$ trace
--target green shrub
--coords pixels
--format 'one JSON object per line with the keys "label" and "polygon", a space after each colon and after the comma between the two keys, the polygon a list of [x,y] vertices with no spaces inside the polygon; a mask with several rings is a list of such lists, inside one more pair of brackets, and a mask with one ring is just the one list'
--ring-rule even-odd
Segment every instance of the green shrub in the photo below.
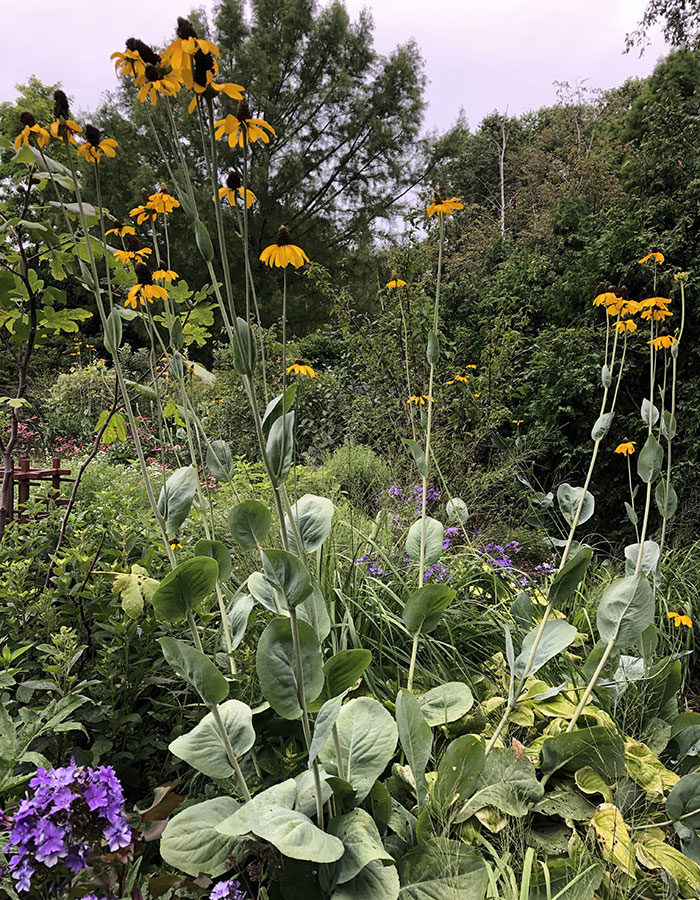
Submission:
{"label": "green shrub", "polygon": [[388,485],[391,479],[391,471],[387,463],[370,448],[362,445],[346,442],[343,446],[334,451],[321,468],[326,477],[335,481],[352,504],[366,511],[370,511],[373,499],[382,488]]}

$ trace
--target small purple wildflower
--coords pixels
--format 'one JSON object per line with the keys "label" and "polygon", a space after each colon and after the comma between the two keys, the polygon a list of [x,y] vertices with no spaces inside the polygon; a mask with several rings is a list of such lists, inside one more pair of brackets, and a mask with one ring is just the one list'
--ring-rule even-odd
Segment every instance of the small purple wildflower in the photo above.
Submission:
{"label": "small purple wildflower", "polygon": [[436,562],[431,566],[427,567],[424,574],[424,582],[443,583],[449,580],[451,576],[449,572],[440,562]]}
{"label": "small purple wildflower", "polygon": [[443,541],[442,545],[443,549],[448,549],[452,544],[453,538],[459,534],[458,528],[454,526],[450,526],[445,529]]}
{"label": "small purple wildflower", "polygon": [[223,881],[216,884],[209,895],[209,900],[244,900],[247,896],[246,892],[242,889],[239,881],[235,879]]}
{"label": "small purple wildflower", "polygon": [[402,488],[398,485],[394,485],[388,488],[388,494],[393,497],[399,501],[402,501],[403,497]]}
{"label": "small purple wildflower", "polygon": [[[72,760],[70,766],[51,769],[39,768],[28,784],[33,791],[21,801],[14,817],[9,817],[10,836],[4,852],[14,848],[8,867],[19,891],[29,891],[37,863],[48,870],[60,863],[75,874],[87,868],[87,858],[94,842],[104,839],[112,852],[131,845],[131,833],[124,810],[124,797],[121,785],[112,767],[82,768]],[[0,811],[0,820],[5,822],[9,818]]]}
{"label": "small purple wildflower", "polygon": [[554,566],[548,562],[544,562],[534,567],[534,571],[539,575],[548,576],[554,574],[555,570]]}

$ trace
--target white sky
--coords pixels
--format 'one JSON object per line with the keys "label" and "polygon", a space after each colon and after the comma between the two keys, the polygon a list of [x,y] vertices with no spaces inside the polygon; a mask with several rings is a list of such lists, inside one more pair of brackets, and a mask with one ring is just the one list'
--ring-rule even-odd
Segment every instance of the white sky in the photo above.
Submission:
{"label": "white sky", "polygon": [[[625,34],[636,27],[647,0],[346,0],[346,6],[353,17],[365,6],[371,10],[375,23],[375,45],[380,52],[388,52],[398,43],[414,38],[423,51],[428,78],[426,127],[446,128],[453,123],[462,107],[472,128],[493,109],[516,115],[552,102],[557,94],[553,81],[586,81],[589,87],[606,88],[621,84],[627,77],[648,74],[666,48],[657,31],[644,56],[623,53]],[[177,14],[187,15],[192,6],[212,7],[212,0],[117,0],[25,0],[3,3],[3,23],[6,30],[5,48],[0,56],[0,101],[15,97],[14,85],[34,74],[44,82],[62,81],[77,110],[94,109],[104,91],[116,84],[109,53],[123,49],[124,40],[132,34],[148,42],[159,43],[173,31]]]}

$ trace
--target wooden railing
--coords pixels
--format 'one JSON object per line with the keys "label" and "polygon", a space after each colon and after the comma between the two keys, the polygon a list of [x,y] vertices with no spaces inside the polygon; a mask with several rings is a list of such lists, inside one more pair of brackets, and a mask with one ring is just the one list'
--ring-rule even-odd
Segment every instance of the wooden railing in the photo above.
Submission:
{"label": "wooden railing", "polygon": [[[48,496],[40,498],[48,506],[52,504],[59,506],[65,506],[69,503],[67,498],[61,497],[60,492],[61,482],[72,480],[70,469],[61,468],[61,457],[53,457],[51,468],[34,469],[30,468],[30,460],[25,457],[19,457],[11,475],[12,485],[9,495],[13,499],[8,513],[7,520],[13,520],[16,511],[19,523],[24,523],[30,520],[30,516],[25,512],[32,487],[39,485],[43,482],[50,481],[52,489]],[[0,468],[0,481],[4,478],[4,469]],[[17,496],[15,504],[15,485],[17,490]]]}

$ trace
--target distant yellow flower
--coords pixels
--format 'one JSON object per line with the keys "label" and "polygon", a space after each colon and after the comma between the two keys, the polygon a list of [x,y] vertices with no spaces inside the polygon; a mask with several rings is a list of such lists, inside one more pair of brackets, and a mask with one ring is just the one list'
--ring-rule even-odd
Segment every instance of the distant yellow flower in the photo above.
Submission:
{"label": "distant yellow flower", "polygon": [[454,211],[463,209],[464,205],[461,202],[460,198],[456,197],[448,198],[445,188],[441,187],[434,195],[432,202],[427,206],[427,214],[430,218],[435,214],[442,216],[452,214]]}
{"label": "distant yellow flower", "polygon": [[218,74],[218,63],[216,59],[220,57],[219,48],[212,42],[198,38],[195,29],[187,19],[178,16],[177,23],[176,38],[166,49],[163,54],[163,63],[169,65],[189,90],[193,90],[196,61],[203,56],[211,56],[213,64],[212,69],[214,75]]}
{"label": "distant yellow flower", "polygon": [[[218,194],[221,199],[226,199],[231,206],[235,207],[239,196],[246,199],[246,208],[250,208],[257,198],[251,190],[244,191],[241,178],[240,173],[234,169],[230,169],[227,176],[225,185],[219,188]],[[211,199],[215,200],[215,196]]]}
{"label": "distant yellow flower", "polygon": [[614,453],[626,456],[633,454],[635,451],[636,441],[628,441],[620,444],[615,448]]}
{"label": "distant yellow flower", "polygon": [[619,303],[620,299],[615,293],[608,291],[597,294],[593,301],[593,305],[598,306],[604,305],[605,307]]}
{"label": "distant yellow flower", "polygon": [[462,382],[466,383],[469,379],[470,375],[463,375],[457,374],[451,376],[449,380],[446,383],[448,386],[457,382]]}
{"label": "distant yellow flower", "polygon": [[521,424],[523,424],[524,420],[516,419],[511,421],[513,425],[514,423],[517,427],[518,426]]}
{"label": "distant yellow flower", "polygon": [[653,346],[655,350],[666,349],[670,348],[673,344],[677,344],[678,342],[676,338],[669,335],[661,335],[647,342],[649,344]]}
{"label": "distant yellow flower", "polygon": [[297,269],[310,259],[301,248],[291,243],[291,238],[287,229],[285,226],[281,226],[278,231],[276,243],[268,246],[262,252],[260,256],[260,260],[270,267],[279,267],[286,268],[290,263]]}
{"label": "distant yellow flower", "polygon": [[481,392],[476,392],[475,394],[474,392],[474,397],[478,399],[481,395]]}
{"label": "distant yellow flower", "polygon": [[412,395],[407,401],[408,405],[412,403],[416,405],[425,405],[427,401],[433,403],[433,398],[426,395]]}
{"label": "distant yellow flower", "polygon": [[294,363],[287,367],[286,372],[294,374],[312,378],[316,377],[316,372],[312,367],[300,360],[295,360]]}
{"label": "distant yellow flower", "polygon": [[668,612],[666,616],[670,619],[673,619],[675,627],[679,628],[681,624],[689,628],[693,627],[692,619],[686,614],[675,612]]}
{"label": "distant yellow flower", "polygon": [[664,263],[665,259],[664,255],[660,252],[655,251],[651,252],[639,260],[638,259],[638,263],[643,264],[647,262],[651,259],[654,259],[656,263],[660,264]]}
{"label": "distant yellow flower", "polygon": [[249,144],[260,140],[264,143],[269,143],[271,135],[276,138],[276,133],[273,127],[263,119],[252,117],[246,98],[239,100],[237,115],[229,115],[215,122],[215,139],[220,139],[226,135],[230,147],[238,146],[242,148]]}
{"label": "distant yellow flower", "polygon": [[159,281],[164,281],[171,283],[179,278],[179,276],[175,271],[167,269],[159,269],[154,271],[152,276],[154,280]]}
{"label": "distant yellow flower", "polygon": [[468,369],[477,369],[477,365],[475,364],[469,364],[465,366]]}
{"label": "distant yellow flower", "polygon": [[180,202],[162,189],[159,191],[149,196],[145,207],[152,210],[158,214],[166,215],[170,213],[176,208],[180,207]]}
{"label": "distant yellow flower", "polygon": [[29,146],[30,136],[35,135],[37,145],[41,148],[45,147],[50,141],[50,135],[47,130],[38,125],[33,115],[27,111],[20,114],[20,123],[24,126],[14,140],[14,147],[17,151],[22,145]]}
{"label": "distant yellow flower", "polygon": [[127,235],[135,235],[135,230],[133,226],[129,224],[123,225],[120,221],[115,219],[113,222],[113,227],[105,232],[106,235],[113,234],[119,237],[123,237]]}
{"label": "distant yellow flower", "polygon": [[176,538],[172,538],[170,542],[170,546],[171,550],[182,550],[183,546],[181,542]]}
{"label": "distant yellow flower", "polygon": [[181,89],[181,81],[172,73],[164,73],[159,66],[149,64],[145,68],[143,74],[138,77],[134,83],[138,86],[137,97],[140,102],[144,103],[148,100],[155,106],[159,93],[166,97],[175,97]]}
{"label": "distant yellow flower", "polygon": [[89,162],[99,163],[103,151],[107,157],[115,157],[116,153],[115,149],[119,144],[114,138],[102,138],[100,130],[90,124],[85,125],[84,133],[86,140],[77,148],[77,153]]}
{"label": "distant yellow flower", "polygon": [[145,261],[146,258],[152,254],[152,250],[149,248],[141,248],[139,249],[115,250],[114,255],[116,260],[125,266],[134,261]]}
{"label": "distant yellow flower", "polygon": [[390,291],[398,287],[406,286],[406,282],[401,279],[392,279],[385,285]]}
{"label": "distant yellow flower", "polygon": [[637,330],[637,324],[632,320],[626,320],[624,321],[619,321],[615,323],[615,327],[618,333],[623,333],[627,332],[631,333]]}
{"label": "distant yellow flower", "polygon": [[685,272],[679,272],[674,274],[674,280],[679,281],[687,281],[689,273],[687,271]]}
{"label": "distant yellow flower", "polygon": [[152,303],[154,299],[160,299],[167,300],[167,291],[161,286],[152,284],[152,274],[149,268],[145,265],[141,263],[136,263],[135,267],[137,282],[130,288],[125,306],[136,309],[139,303],[143,306],[147,303]]}

